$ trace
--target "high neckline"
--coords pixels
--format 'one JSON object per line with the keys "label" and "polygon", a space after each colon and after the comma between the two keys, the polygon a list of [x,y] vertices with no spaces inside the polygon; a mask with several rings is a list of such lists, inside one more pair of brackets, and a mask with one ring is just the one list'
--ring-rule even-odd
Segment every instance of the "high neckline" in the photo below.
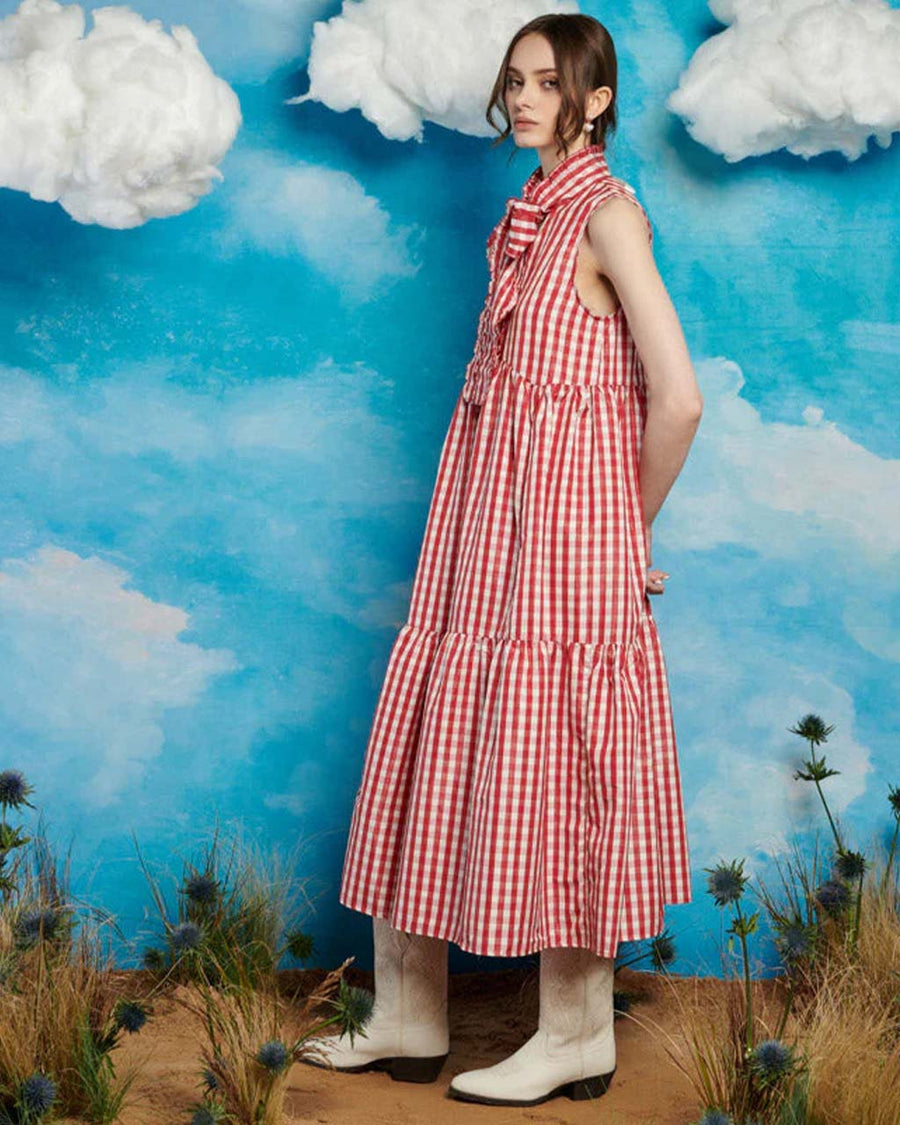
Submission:
{"label": "high neckline", "polygon": [[611,176],[602,144],[590,144],[570,153],[557,164],[545,178],[540,164],[526,180],[521,197],[525,201],[538,205],[543,209],[549,210],[551,206],[579,189],[589,180]]}

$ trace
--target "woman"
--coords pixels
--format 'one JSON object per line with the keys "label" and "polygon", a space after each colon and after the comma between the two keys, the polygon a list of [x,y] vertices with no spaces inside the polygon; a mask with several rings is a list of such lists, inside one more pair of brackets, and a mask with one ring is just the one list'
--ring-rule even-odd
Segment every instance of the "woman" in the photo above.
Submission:
{"label": "woman", "polygon": [[387,1068],[395,1079],[433,1081],[447,1056],[447,941],[482,955],[521,956],[540,950],[540,1017],[537,1032],[508,1059],[454,1076],[449,1095],[493,1104],[532,1105],[561,1093],[579,1099],[604,1093],[614,1072],[613,973],[617,944],[659,934],[665,904],[692,900],[680,783],[664,660],[648,595],[662,593],[668,574],[650,566],[651,525],[685,460],[703,405],[675,311],[653,261],[651,225],[629,186],[611,175],[605,157],[605,135],[615,124],[616,58],[607,29],[587,15],[543,15],[521,28],[508,47],[489,103],[500,110],[519,147],[535,150],[541,161],[487,241],[491,280],[475,348],[443,448],[406,624],[392,649],[353,812],[339,901],[373,916],[376,998],[366,1038],[337,1037],[326,1045],[326,1059],[339,1069]]}

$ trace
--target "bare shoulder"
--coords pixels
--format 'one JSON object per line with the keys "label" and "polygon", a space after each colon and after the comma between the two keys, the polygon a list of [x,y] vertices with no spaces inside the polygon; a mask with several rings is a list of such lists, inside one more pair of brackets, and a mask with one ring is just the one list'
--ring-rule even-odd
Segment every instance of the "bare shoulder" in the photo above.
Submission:
{"label": "bare shoulder", "polygon": [[588,235],[591,241],[608,241],[612,239],[638,240],[647,244],[650,233],[649,223],[644,210],[633,195],[617,193],[608,196],[598,202],[591,212],[588,225]]}
{"label": "bare shoulder", "polygon": [[597,268],[602,272],[627,259],[632,261],[645,260],[649,263],[653,261],[652,242],[652,230],[645,211],[634,195],[628,190],[611,193],[600,199],[590,213],[586,229],[586,241],[596,261]]}

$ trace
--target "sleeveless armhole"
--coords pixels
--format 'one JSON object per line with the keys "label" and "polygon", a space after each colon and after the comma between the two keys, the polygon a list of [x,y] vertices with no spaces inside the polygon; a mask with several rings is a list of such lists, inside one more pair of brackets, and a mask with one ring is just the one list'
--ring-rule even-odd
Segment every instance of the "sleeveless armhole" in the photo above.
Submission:
{"label": "sleeveless armhole", "polygon": [[645,210],[636,197],[631,187],[623,182],[604,195],[591,210],[588,215],[588,222],[593,213],[614,198],[624,198],[630,201],[639,211],[643,219],[648,235],[648,240],[652,246],[653,240],[653,231],[652,226]]}

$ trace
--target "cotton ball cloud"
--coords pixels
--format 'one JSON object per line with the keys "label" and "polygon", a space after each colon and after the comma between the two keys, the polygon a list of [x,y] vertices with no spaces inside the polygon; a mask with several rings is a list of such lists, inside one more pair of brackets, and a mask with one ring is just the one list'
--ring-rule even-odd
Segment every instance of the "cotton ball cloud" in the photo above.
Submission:
{"label": "cotton ball cloud", "polygon": [[533,17],[550,12],[578,12],[577,3],[560,0],[513,0],[485,5],[478,0],[345,0],[340,15],[314,24],[308,67],[310,86],[308,93],[286,101],[290,105],[314,99],[339,112],[356,108],[390,140],[423,140],[424,119],[475,136],[493,135],[485,117],[486,102],[505,48],[515,32]]}
{"label": "cotton ball cloud", "polygon": [[690,135],[731,162],[783,149],[806,158],[836,149],[852,161],[865,152],[870,135],[885,149],[900,124],[900,13],[883,0],[710,0],[709,6],[716,18],[730,27],[700,45],[666,105],[685,119]]}
{"label": "cotton ball cloud", "polygon": [[223,177],[216,165],[231,146],[241,121],[239,101],[230,86],[212,73],[188,27],[176,26],[167,34],[158,20],[147,21],[124,6],[109,6],[93,10],[93,28],[85,35],[85,14],[79,5],[62,5],[54,0],[23,0],[16,12],[0,21],[0,186],[27,192],[34,200],[57,201],[78,222],[122,229],[187,211]]}

